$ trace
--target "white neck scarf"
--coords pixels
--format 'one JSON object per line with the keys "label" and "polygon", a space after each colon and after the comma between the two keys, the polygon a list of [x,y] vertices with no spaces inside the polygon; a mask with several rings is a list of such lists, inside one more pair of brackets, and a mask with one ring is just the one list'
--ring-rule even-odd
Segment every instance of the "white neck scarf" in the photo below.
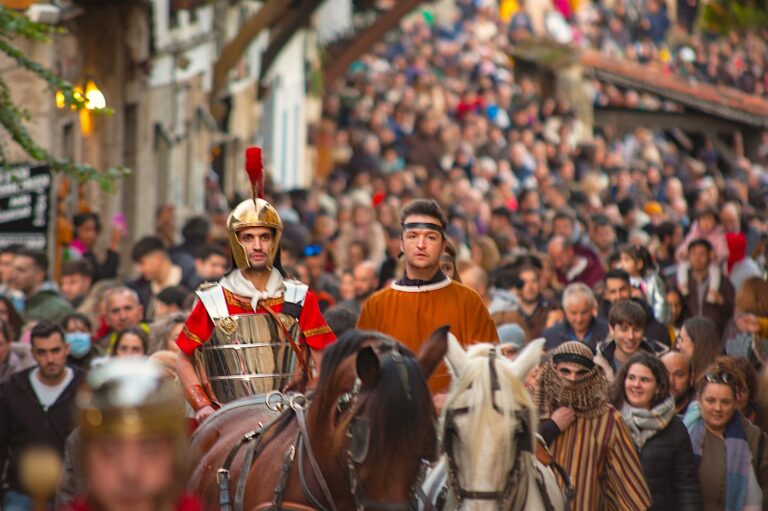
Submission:
{"label": "white neck scarf", "polygon": [[237,295],[251,298],[251,304],[254,311],[257,309],[259,301],[271,298],[276,298],[282,295],[283,291],[283,277],[277,269],[273,268],[264,291],[258,290],[251,281],[244,277],[242,270],[232,271],[219,282],[227,290]]}

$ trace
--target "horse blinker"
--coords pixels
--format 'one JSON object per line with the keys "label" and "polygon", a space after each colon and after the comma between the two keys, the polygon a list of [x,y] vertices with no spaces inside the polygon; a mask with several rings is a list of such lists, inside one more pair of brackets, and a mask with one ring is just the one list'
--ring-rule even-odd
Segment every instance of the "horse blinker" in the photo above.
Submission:
{"label": "horse blinker", "polygon": [[357,417],[350,422],[348,433],[349,437],[349,454],[350,458],[354,463],[359,464],[363,463],[367,459],[370,443],[370,437],[371,433],[370,420],[364,417]]}

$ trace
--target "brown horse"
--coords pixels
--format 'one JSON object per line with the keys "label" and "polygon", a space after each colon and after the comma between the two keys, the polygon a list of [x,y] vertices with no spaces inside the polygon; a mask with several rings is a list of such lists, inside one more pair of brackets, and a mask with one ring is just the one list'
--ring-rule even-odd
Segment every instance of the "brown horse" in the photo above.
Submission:
{"label": "brown horse", "polygon": [[[379,333],[350,331],[325,350],[318,386],[306,411],[304,440],[298,418],[303,412],[290,410],[280,416],[264,404],[264,395],[235,402],[220,410],[198,429],[192,439],[192,473],[187,487],[202,498],[207,509],[220,508],[216,475],[228,456],[246,433],[279,418],[265,431],[253,456],[252,468],[245,477],[242,487],[242,510],[376,510],[405,511],[413,508],[415,488],[424,460],[433,460],[436,454],[435,410],[425,381],[446,354],[448,327],[442,327],[426,341],[417,357],[396,341]],[[234,498],[247,449],[243,449],[235,455],[230,472],[229,494]]]}

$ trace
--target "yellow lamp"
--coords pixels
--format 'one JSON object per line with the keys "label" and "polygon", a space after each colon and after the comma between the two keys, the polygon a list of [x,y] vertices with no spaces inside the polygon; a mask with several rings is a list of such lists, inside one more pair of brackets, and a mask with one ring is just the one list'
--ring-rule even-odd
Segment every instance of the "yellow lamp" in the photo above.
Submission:
{"label": "yellow lamp", "polygon": [[89,110],[98,110],[106,108],[106,98],[96,85],[93,80],[89,80],[86,85],[85,96],[85,107]]}

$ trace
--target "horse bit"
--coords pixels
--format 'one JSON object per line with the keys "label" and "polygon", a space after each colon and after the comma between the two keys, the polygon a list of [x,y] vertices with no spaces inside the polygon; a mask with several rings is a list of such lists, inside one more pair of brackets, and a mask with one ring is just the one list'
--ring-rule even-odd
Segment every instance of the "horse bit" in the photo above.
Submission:
{"label": "horse bit", "polygon": [[[242,511],[246,483],[254,458],[268,441],[264,439],[268,432],[290,414],[295,415],[299,427],[294,441],[287,449],[271,503],[266,511],[279,511],[283,502],[284,493],[295,457],[298,455],[298,473],[302,489],[314,507],[321,511],[330,511],[318,499],[308,486],[304,466],[305,452],[316,480],[331,511],[337,511],[332,495],[318,464],[310,439],[306,424],[305,411],[310,401],[301,393],[287,395],[276,390],[265,395],[265,406],[279,415],[266,424],[259,423],[258,428],[245,434],[230,452],[222,468],[217,470],[220,510],[225,511]],[[408,502],[395,503],[370,501],[365,498],[362,485],[357,474],[356,465],[362,464],[367,458],[370,440],[370,422],[368,418],[356,417],[351,420],[346,433],[348,444],[346,454],[349,482],[356,511],[367,509],[386,511],[410,511],[415,509],[415,498]],[[246,451],[236,489],[234,502],[231,498],[229,473],[236,455],[244,446],[248,446]],[[356,403],[361,390],[361,381],[357,379],[352,390],[339,397],[336,409],[341,413]],[[420,476],[412,489],[414,496],[426,471],[427,462],[424,460]],[[402,354],[393,350],[393,360],[402,362]],[[404,386],[408,390],[407,373],[403,367]]]}
{"label": "horse bit", "polygon": [[[521,460],[522,456],[517,456],[505,479],[505,484],[503,490],[491,491],[479,491],[462,488],[459,481],[460,470],[453,454],[453,444],[459,433],[455,421],[458,416],[465,415],[470,412],[470,406],[447,410],[445,419],[444,448],[448,463],[448,483],[459,505],[463,500],[487,500],[498,501],[501,510],[503,504],[513,499],[516,505],[513,509],[521,509],[527,498],[527,482],[524,492],[517,492],[512,495],[514,489],[524,482],[526,474],[522,466]],[[520,410],[513,413],[518,423],[518,428],[515,433],[516,443],[519,447],[519,451],[532,452],[530,424],[530,416],[528,410]],[[501,390],[495,363],[497,353],[495,348],[490,350],[488,358],[493,409],[499,414],[506,415],[511,413],[502,409],[496,402],[495,392]]]}

